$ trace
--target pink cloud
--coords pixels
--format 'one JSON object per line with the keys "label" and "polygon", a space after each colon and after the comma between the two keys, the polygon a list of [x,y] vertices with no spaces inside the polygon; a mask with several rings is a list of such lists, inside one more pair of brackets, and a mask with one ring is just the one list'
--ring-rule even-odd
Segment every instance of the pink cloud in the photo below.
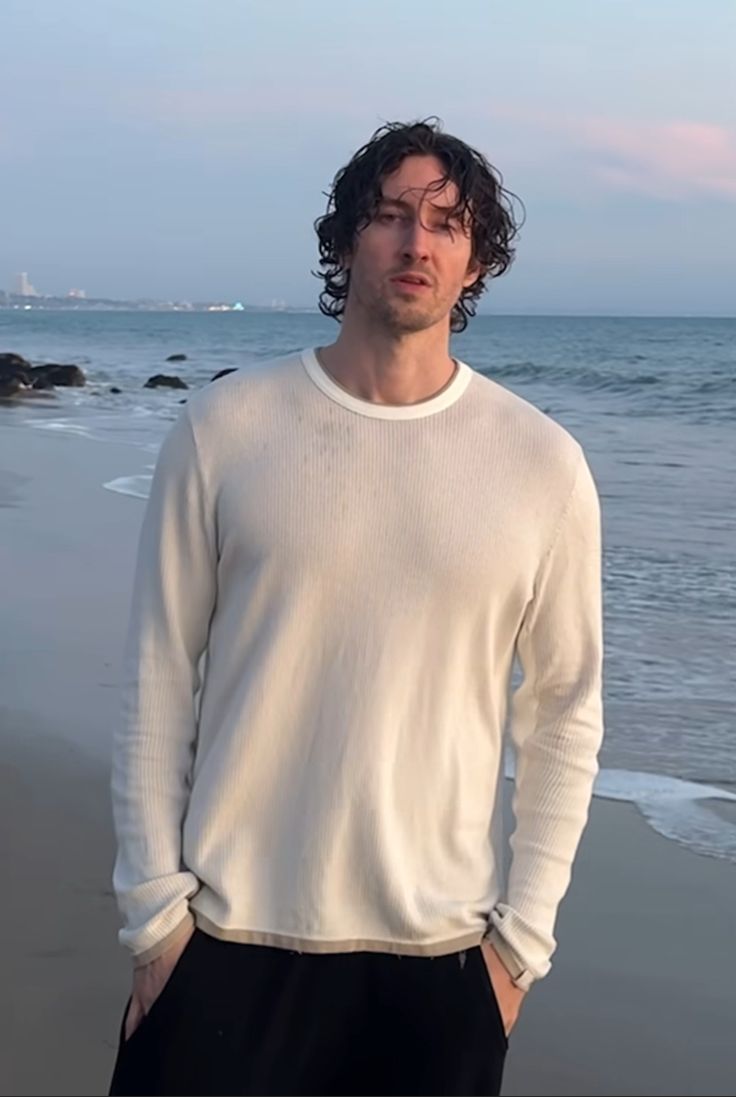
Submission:
{"label": "pink cloud", "polygon": [[593,176],[608,187],[633,191],[664,199],[675,199],[707,194],[736,199],[736,130],[711,123],[677,120],[669,122],[624,121],[592,116],[569,116],[513,107],[494,110],[496,116],[534,130],[546,139],[553,138],[558,151],[566,155],[571,146],[584,153]]}
{"label": "pink cloud", "polygon": [[679,121],[662,124],[632,123],[624,124],[596,120],[582,123],[579,133],[588,147],[611,158],[611,162],[597,165],[598,176],[612,185],[672,197],[687,196],[699,193],[709,193],[736,198],[736,133],[714,124]]}

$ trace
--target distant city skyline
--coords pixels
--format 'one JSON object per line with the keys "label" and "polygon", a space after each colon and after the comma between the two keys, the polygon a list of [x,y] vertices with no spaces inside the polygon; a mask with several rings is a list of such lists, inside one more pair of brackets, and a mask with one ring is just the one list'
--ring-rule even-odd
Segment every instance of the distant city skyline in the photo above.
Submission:
{"label": "distant city skyline", "polygon": [[10,287],[9,292],[15,295],[27,297],[62,296],[79,299],[85,299],[87,295],[85,290],[77,288],[71,288],[64,294],[47,293],[43,291],[39,291],[31,282],[27,272],[21,272],[13,276]]}
{"label": "distant city skyline", "polygon": [[[192,299],[172,296],[155,297],[145,294],[133,294],[127,297],[110,297],[88,293],[82,289],[73,288],[59,293],[38,291],[30,281],[27,271],[13,276],[9,290],[5,291],[6,296],[36,303],[23,306],[17,304],[13,307],[37,308],[50,307],[44,302],[55,303],[67,301],[92,307],[106,301],[111,304],[136,306],[153,305],[184,311],[195,308],[206,308],[210,311],[281,310],[304,311],[318,311],[317,301],[310,305],[293,304],[281,298],[274,298],[269,301],[251,302],[244,303],[235,297],[226,299],[210,296]],[[504,311],[490,309],[488,299],[481,301],[477,311],[479,315],[497,314],[501,315],[602,316],[685,316],[723,318],[729,318],[734,313],[700,312],[657,313],[644,310],[620,311],[583,311],[519,309],[510,308]],[[0,306],[4,292],[0,290]]]}
{"label": "distant city skyline", "polygon": [[4,0],[0,41],[0,94],[7,105],[0,132],[2,262],[9,272],[27,270],[32,286],[58,295],[79,284],[99,297],[268,302],[281,299],[294,307],[316,307],[320,286],[314,221],[323,211],[333,175],[382,121],[440,115],[448,129],[485,153],[527,210],[514,262],[506,275],[491,282],[479,310],[493,313],[661,315],[733,315],[736,310],[736,128],[734,124],[736,3],[710,0],[703,10],[687,0],[560,0],[556,5],[503,5],[494,0],[465,0],[461,29],[450,32],[446,10],[409,0],[398,8],[380,0],[367,7],[323,0],[317,6],[294,0],[285,9],[260,0],[247,4],[205,5],[204,0],[130,0],[124,5],[95,5],[89,0]]}
{"label": "distant city skyline", "polygon": [[[105,300],[101,295],[97,297],[93,294],[87,294],[86,290],[78,288],[71,288],[65,291],[58,292],[43,290],[39,290],[31,283],[28,272],[21,272],[12,276],[7,294],[23,298],[36,299],[40,301],[67,299],[78,301],[84,301]],[[268,307],[272,308],[287,307],[287,301],[273,298]],[[170,297],[161,300],[184,305],[191,302],[182,299]],[[244,305],[239,301],[234,300],[231,307],[235,310],[242,309]],[[120,300],[145,300],[145,295],[134,295],[130,298],[124,298]]]}
{"label": "distant city skyline", "polygon": [[190,301],[178,298],[152,298],[142,295],[115,299],[88,295],[84,289],[73,288],[61,293],[39,291],[31,282],[27,271],[12,276],[9,290],[0,290],[0,306],[8,308],[37,309],[68,307],[91,309],[105,306],[145,308],[153,306],[175,310],[242,311],[260,308],[271,310],[286,310],[289,306],[285,300],[276,298],[259,305],[246,304],[236,299],[226,301],[209,298]]}
{"label": "distant city skyline", "polygon": [[14,276],[11,292],[20,296],[35,297],[39,296],[39,293],[29,280],[27,272],[21,272]]}

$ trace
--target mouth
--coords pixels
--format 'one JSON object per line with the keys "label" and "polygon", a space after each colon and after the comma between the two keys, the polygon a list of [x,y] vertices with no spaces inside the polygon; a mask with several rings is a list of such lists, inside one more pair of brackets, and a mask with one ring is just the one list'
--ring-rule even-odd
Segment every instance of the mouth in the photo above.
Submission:
{"label": "mouth", "polygon": [[429,289],[430,287],[429,279],[424,275],[409,273],[396,276],[391,279],[392,283],[412,291],[419,291]]}

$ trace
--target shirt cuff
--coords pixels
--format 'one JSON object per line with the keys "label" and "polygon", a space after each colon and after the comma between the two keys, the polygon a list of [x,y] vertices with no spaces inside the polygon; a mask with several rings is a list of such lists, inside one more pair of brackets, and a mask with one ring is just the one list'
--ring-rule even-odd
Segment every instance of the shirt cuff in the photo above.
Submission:
{"label": "shirt cuff", "polygon": [[511,977],[513,984],[526,993],[536,980],[534,974],[524,966],[517,955],[505,941],[496,928],[491,925],[484,937],[491,945]]}
{"label": "shirt cuff", "polygon": [[135,968],[143,967],[165,953],[169,949],[173,947],[194,930],[195,926],[195,919],[189,911],[185,918],[164,938],[148,949],[133,956],[133,963]]}

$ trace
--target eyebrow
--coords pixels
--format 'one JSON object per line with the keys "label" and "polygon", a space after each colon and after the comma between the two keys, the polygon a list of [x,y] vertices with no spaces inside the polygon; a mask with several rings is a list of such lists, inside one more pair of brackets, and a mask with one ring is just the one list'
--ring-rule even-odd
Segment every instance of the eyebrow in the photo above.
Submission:
{"label": "eyebrow", "polygon": [[[390,205],[395,206],[407,211],[412,211],[414,207],[409,203],[401,199],[385,196],[381,196],[379,202],[379,206]],[[447,216],[452,216],[459,219],[459,214],[456,207],[452,206],[443,206],[429,203],[432,210],[436,213]]]}

